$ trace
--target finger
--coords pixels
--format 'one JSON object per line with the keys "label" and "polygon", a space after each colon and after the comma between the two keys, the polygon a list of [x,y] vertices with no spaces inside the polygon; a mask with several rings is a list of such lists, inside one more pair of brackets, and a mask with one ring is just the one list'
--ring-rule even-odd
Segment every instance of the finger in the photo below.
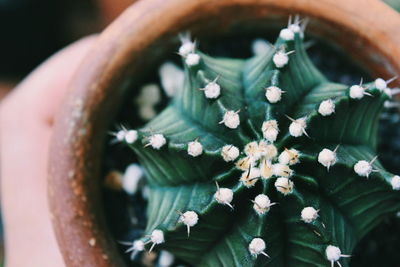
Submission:
{"label": "finger", "polygon": [[2,207],[5,230],[7,266],[35,266],[48,267],[55,266],[59,267],[63,266],[63,261],[57,245],[51,223],[47,197],[47,182],[46,184],[49,141],[51,133],[51,127],[45,123],[56,111],[64,94],[68,89],[67,85],[78,65],[94,41],[93,36],[78,42],[59,52],[44,63],[29,75],[5,100],[0,106],[0,149],[2,200]]}
{"label": "finger", "polygon": [[[14,89],[12,93],[8,95],[2,104],[8,109],[14,110],[14,117],[29,116],[34,116],[44,122],[51,122],[64,96],[68,89],[68,85],[83,57],[94,43],[96,36],[90,36],[78,41],[55,54],[38,67]],[[23,114],[17,111],[25,110]],[[34,120],[37,118],[30,118]]]}

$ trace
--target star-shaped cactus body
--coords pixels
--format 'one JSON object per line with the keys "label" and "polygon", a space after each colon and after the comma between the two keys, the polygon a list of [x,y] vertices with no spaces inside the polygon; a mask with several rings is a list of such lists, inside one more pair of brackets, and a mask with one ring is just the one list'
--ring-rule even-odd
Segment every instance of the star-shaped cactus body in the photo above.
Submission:
{"label": "star-shaped cactus body", "polygon": [[400,195],[397,176],[386,171],[376,158],[377,129],[378,119],[389,89],[376,88],[375,83],[350,86],[329,82],[309,60],[303,45],[301,27],[293,24],[282,31],[276,43],[264,54],[247,60],[211,57],[202,53],[185,38],[181,54],[185,67],[185,83],[164,111],[137,132],[137,141],[126,142],[135,152],[144,168],[150,189],[146,235],[142,239],[147,249],[163,248],[187,262],[196,266],[327,266],[337,264],[348,266],[348,261],[344,257],[351,253],[356,242],[381,221],[384,216],[400,209]]}

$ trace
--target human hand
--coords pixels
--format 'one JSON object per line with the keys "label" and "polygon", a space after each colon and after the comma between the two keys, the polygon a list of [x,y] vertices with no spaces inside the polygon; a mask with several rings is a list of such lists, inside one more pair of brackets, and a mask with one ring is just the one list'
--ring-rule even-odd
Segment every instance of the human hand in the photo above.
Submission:
{"label": "human hand", "polygon": [[71,45],[54,55],[35,70],[16,87],[0,104],[0,132],[1,202],[5,234],[5,250],[6,266],[13,267],[58,267],[64,266],[63,260],[57,244],[51,222],[47,194],[48,150],[53,127],[54,118],[65,94],[69,91],[68,84],[81,60],[94,42],[95,36],[83,39]]}

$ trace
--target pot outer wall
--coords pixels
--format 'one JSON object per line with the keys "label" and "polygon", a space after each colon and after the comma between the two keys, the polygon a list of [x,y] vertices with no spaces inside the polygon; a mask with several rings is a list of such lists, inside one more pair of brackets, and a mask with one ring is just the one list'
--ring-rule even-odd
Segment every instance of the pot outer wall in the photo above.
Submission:
{"label": "pot outer wall", "polygon": [[320,0],[316,1],[302,0],[169,0],[144,0],[137,2],[129,8],[101,34],[96,43],[81,65],[70,85],[71,90],[56,120],[54,136],[51,147],[49,170],[49,198],[53,223],[59,246],[67,266],[72,267],[98,266],[96,267],[125,266],[105,221],[101,199],[100,169],[106,136],[121,103],[124,93],[131,85],[140,80],[140,74],[146,71],[150,66],[164,57],[167,51],[177,44],[177,33],[189,30],[198,38],[209,38],[243,32],[262,32],[273,26],[286,24],[289,15],[298,14],[311,17],[308,31],[329,41],[344,49],[354,60],[367,67],[372,75],[387,78],[400,74],[400,16],[393,10],[378,0]]}

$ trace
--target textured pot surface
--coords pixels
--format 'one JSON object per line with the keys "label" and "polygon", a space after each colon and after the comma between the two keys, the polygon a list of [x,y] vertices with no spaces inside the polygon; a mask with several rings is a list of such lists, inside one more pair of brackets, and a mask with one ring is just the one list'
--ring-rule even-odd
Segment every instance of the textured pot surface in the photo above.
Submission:
{"label": "textured pot surface", "polygon": [[114,240],[107,229],[101,203],[100,167],[106,134],[122,101],[122,95],[136,77],[165,52],[178,33],[190,29],[196,37],[229,34],[236,31],[261,30],[269,22],[282,25],[289,15],[298,13],[312,18],[309,31],[330,40],[343,47],[358,61],[364,64],[372,74],[386,78],[400,74],[400,16],[394,11],[378,0],[321,0],[317,1],[301,0],[168,0],[146,0],[139,1],[128,9],[109,27],[100,36],[97,43],[78,70],[71,85],[71,93],[63,106],[56,123],[50,159],[49,194],[53,222],[59,244],[67,266],[124,266]]}

